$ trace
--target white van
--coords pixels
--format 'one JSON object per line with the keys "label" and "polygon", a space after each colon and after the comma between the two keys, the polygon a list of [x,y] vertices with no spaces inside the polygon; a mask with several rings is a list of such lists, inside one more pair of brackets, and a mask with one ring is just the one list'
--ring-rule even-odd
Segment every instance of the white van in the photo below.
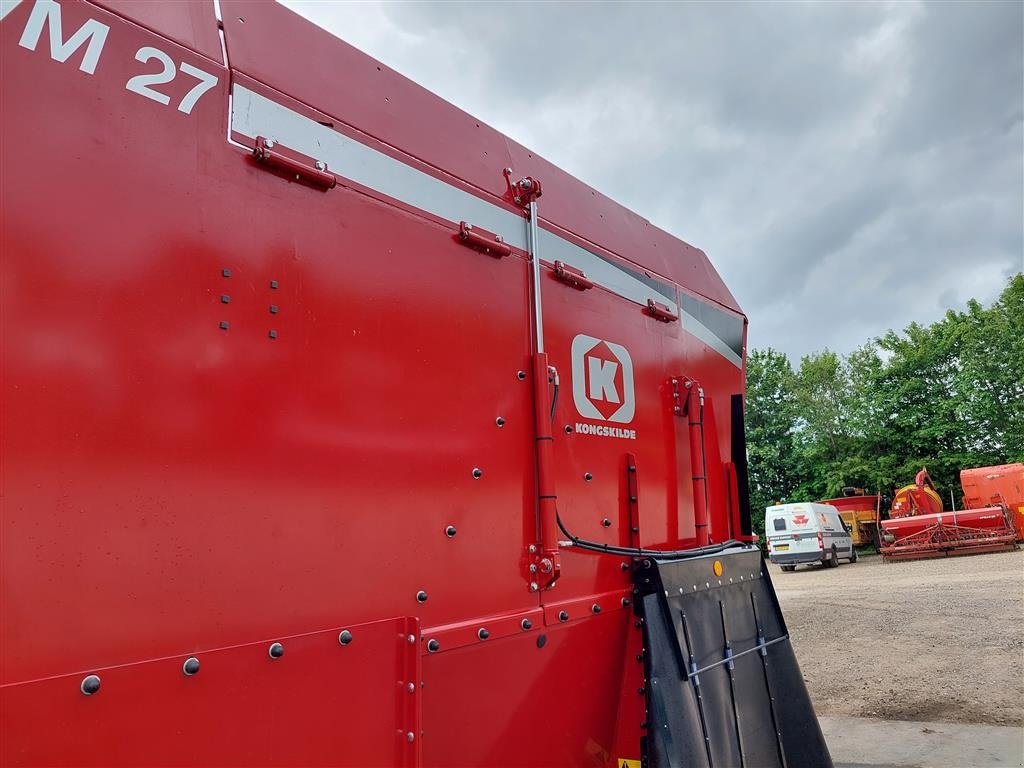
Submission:
{"label": "white van", "polygon": [[812,503],[796,503],[767,507],[765,519],[765,529],[770,561],[779,564],[783,571],[793,571],[799,563],[820,563],[829,567],[837,567],[840,559],[847,559],[852,563],[856,562],[857,556],[851,535],[834,506]]}

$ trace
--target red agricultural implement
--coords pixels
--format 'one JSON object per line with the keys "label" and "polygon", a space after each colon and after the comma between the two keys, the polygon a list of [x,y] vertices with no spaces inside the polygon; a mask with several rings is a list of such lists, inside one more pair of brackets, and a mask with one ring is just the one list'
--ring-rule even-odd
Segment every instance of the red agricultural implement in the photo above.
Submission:
{"label": "red agricultural implement", "polygon": [[944,511],[941,497],[926,470],[922,469],[915,478],[915,483],[899,489],[894,496],[890,518],[879,522],[881,534],[880,551],[884,559],[916,559],[980,553],[1015,549],[1018,535],[1010,505],[998,489],[983,499],[991,484],[983,473],[999,468],[984,468],[976,470],[964,470],[960,475],[965,494],[965,508]]}
{"label": "red agricultural implement", "polygon": [[4,0],[0,25],[2,162],[0,456],[3,464],[0,761],[5,765],[641,766],[824,766],[830,763],[750,521],[743,422],[746,318],[703,252],[668,235],[509,139],[276,4],[243,0],[172,2]]}

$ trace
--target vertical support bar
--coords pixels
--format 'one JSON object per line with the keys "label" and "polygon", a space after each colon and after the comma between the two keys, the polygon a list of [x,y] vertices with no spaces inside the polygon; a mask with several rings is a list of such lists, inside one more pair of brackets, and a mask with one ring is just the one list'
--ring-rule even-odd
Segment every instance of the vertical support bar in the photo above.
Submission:
{"label": "vertical support bar", "polygon": [[541,267],[539,253],[539,242],[538,209],[536,201],[531,201],[528,207],[529,217],[528,228],[532,273],[533,295],[533,321],[536,346],[535,353],[542,354],[545,350],[544,342],[542,308],[541,301]]}
{"label": "vertical support bar", "polygon": [[536,467],[538,501],[537,508],[537,528],[539,547],[530,544],[531,564],[536,566],[535,579],[536,588],[547,589],[552,587],[560,575],[556,495],[554,483],[553,440],[551,425],[551,388],[555,383],[555,371],[549,365],[544,344],[539,243],[538,208],[535,200],[530,200],[528,230],[532,272],[533,326],[535,344],[533,372],[534,384]]}
{"label": "vertical support bar", "polygon": [[631,547],[640,547],[640,524],[638,504],[638,482],[635,455],[631,453],[626,453],[626,472],[629,518],[629,541]]}

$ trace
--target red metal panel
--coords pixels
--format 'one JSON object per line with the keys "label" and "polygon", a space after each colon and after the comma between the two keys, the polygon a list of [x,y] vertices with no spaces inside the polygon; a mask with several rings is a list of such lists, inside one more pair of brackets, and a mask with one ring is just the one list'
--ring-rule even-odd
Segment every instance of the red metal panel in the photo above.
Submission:
{"label": "red metal panel", "polygon": [[171,0],[149,0],[145,2],[138,0],[90,0],[95,4],[168,38],[221,64],[223,60],[213,0],[190,0],[186,2]]}
{"label": "red metal panel", "polygon": [[[427,766],[602,766],[610,763],[619,704],[618,693],[626,660],[626,638],[633,619],[632,611],[618,611],[478,646],[424,657],[424,716],[423,761]],[[639,711],[629,715],[638,725],[643,706],[642,697],[637,696]]]}
{"label": "red metal panel", "polygon": [[[408,642],[409,632],[415,633],[415,620],[392,619],[290,637],[278,637],[226,648],[193,652],[121,666],[92,670],[0,687],[0,706],[4,713],[0,758],[3,765],[288,765],[410,766],[418,764],[420,682],[417,645]],[[98,675],[101,685],[95,694],[86,697],[79,689],[86,674]],[[187,677],[182,666],[190,655],[200,660],[199,672]],[[278,659],[267,653],[271,642],[280,642],[285,652]],[[350,632],[351,642],[343,646],[338,640],[342,628]]]}
{"label": "red metal panel", "polygon": [[[279,5],[251,0],[222,0],[224,31],[232,67],[419,159],[500,197],[506,189],[501,170],[510,164],[519,176],[534,176],[544,183],[543,218],[726,306],[738,310],[736,302],[703,252],[682,242],[440,98]],[[286,40],[302,40],[301,46],[281,45]]]}

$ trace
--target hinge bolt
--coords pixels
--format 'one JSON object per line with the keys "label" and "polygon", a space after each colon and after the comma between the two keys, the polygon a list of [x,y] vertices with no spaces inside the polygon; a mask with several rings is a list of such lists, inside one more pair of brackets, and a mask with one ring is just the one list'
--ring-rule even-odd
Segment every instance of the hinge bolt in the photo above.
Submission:
{"label": "hinge bolt", "polygon": [[89,675],[82,680],[80,687],[81,692],[85,695],[90,696],[99,691],[101,682],[99,676],[95,675]]}

